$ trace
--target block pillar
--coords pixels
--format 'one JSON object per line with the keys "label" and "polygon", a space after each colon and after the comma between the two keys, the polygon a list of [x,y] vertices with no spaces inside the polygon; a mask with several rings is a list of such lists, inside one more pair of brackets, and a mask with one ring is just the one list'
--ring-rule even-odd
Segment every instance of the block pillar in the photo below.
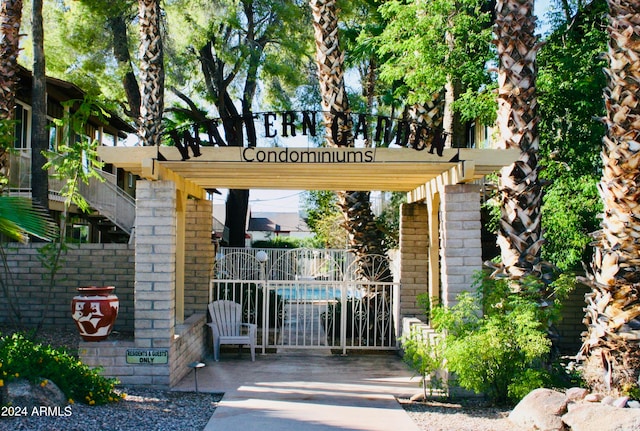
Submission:
{"label": "block pillar", "polygon": [[188,199],[187,203],[186,224],[185,267],[185,319],[196,313],[206,313],[209,296],[209,284],[211,273],[214,263],[214,247],[212,241],[212,202],[207,200]]}
{"label": "block pillar", "polygon": [[482,269],[481,225],[480,212],[480,186],[472,184],[445,185],[441,194],[441,240],[440,251],[442,303],[447,306],[455,305],[457,295],[464,291],[469,291],[472,285],[474,274]]}
{"label": "block pillar", "polygon": [[136,218],[135,278],[134,297],[135,321],[134,327],[136,348],[169,348],[174,336],[176,320],[176,260],[177,238],[177,194],[175,183],[170,181],[137,181]]}
{"label": "block pillar", "polygon": [[428,248],[429,244],[428,215],[427,205],[419,203],[402,204],[400,210],[400,280],[401,284],[400,301],[400,317],[417,317],[424,320],[424,310],[419,307],[416,300],[416,296],[421,293],[428,292]]}

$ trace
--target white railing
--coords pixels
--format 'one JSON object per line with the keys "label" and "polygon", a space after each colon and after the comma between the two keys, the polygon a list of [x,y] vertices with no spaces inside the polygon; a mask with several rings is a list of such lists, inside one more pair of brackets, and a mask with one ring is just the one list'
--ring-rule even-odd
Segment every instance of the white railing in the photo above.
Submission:
{"label": "white railing", "polygon": [[[81,194],[91,206],[123,230],[130,234],[135,222],[135,200],[118,187],[115,175],[102,171],[97,171],[104,181],[93,178],[90,179],[89,184],[81,183],[79,188]],[[10,175],[9,188],[12,195],[18,195],[31,196],[31,149],[23,149],[11,154],[10,164]],[[63,181],[49,178],[49,188],[50,200],[62,201],[59,192],[64,185]]]}
{"label": "white railing", "polygon": [[260,264],[256,258],[258,252],[266,252],[267,259],[264,264],[265,276],[271,280],[281,280],[314,279],[330,281],[340,281],[345,278],[345,274],[355,260],[353,253],[338,249],[256,249],[221,247],[216,257],[216,278],[227,278],[250,279],[260,278]]}
{"label": "white railing", "polygon": [[274,249],[264,249],[268,257],[266,261],[260,263],[255,255],[261,250],[224,248],[218,254],[210,288],[209,301],[228,299],[242,304],[246,322],[259,325],[259,343],[263,349],[282,349],[286,348],[311,349],[358,350],[374,349],[397,350],[399,284],[378,280],[375,272],[378,268],[381,273],[388,273],[389,262],[382,256],[367,256],[370,272],[363,281],[361,268],[350,253],[344,250]]}
{"label": "white railing", "polygon": [[89,184],[80,183],[79,192],[87,201],[90,205],[123,230],[129,234],[135,224],[135,218],[136,208],[134,199],[117,186],[115,175],[102,171],[98,171],[99,175],[105,180],[101,181],[95,178],[90,178]]}
{"label": "white railing", "polygon": [[398,321],[397,306],[399,283],[318,281],[308,280],[296,282],[277,280],[211,280],[211,300],[231,300],[242,304],[244,322],[258,325],[258,344],[262,346],[264,352],[268,349],[328,349],[341,350],[344,354],[348,350],[396,350]]}

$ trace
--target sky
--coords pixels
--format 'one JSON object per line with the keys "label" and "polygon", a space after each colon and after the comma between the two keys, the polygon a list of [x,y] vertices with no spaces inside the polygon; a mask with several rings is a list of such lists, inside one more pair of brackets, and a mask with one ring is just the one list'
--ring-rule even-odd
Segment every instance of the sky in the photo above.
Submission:
{"label": "sky", "polygon": [[[259,190],[255,189],[250,191],[250,206],[252,211],[257,212],[298,212],[301,206],[300,201],[304,191],[288,190]],[[538,22],[539,32],[544,34],[548,28],[547,20],[545,16],[551,6],[551,0],[535,0],[534,12],[538,18]],[[213,200],[213,204],[224,204],[226,197],[226,190],[221,190],[223,195],[214,195]]]}

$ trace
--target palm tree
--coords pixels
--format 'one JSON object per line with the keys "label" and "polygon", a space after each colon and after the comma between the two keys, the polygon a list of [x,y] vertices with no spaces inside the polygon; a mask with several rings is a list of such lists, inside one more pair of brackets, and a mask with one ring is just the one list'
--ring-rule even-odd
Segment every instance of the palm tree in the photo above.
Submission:
{"label": "palm tree", "polygon": [[161,12],[159,0],[139,0],[140,36],[141,36],[140,49],[141,62],[140,67],[141,96],[140,123],[139,135],[143,145],[159,145],[161,141],[163,107],[164,109],[164,82],[163,49],[160,27]]}
{"label": "palm tree", "polygon": [[[22,0],[3,0],[0,4],[0,120],[14,120],[15,95],[18,78],[18,64],[20,28],[22,15]],[[13,124],[3,121],[0,135],[8,139],[0,141],[0,177],[9,178],[9,154],[6,150],[12,145],[13,129]]]}
{"label": "palm tree", "polygon": [[[310,0],[314,23],[316,50],[316,59],[326,130],[326,142],[328,146],[353,146],[352,120],[344,80],[344,55],[339,46],[337,9],[335,0]],[[338,203],[344,217],[344,226],[348,232],[349,246],[364,267],[370,262],[365,256],[375,254],[384,255],[386,251],[381,230],[376,225],[369,198],[370,193],[363,191],[337,191]],[[361,274],[371,273],[367,268],[361,268]]]}
{"label": "palm tree", "polygon": [[597,245],[592,265],[592,273],[586,281],[593,290],[586,297],[587,304],[585,321],[587,328],[581,353],[586,356],[585,377],[594,389],[622,393],[638,389],[640,370],[640,175],[640,73],[638,58],[640,54],[640,23],[637,18],[640,14],[640,5],[637,1],[609,0],[609,47],[607,55],[609,64],[606,72],[608,83],[605,93],[606,116],[604,120],[607,127],[602,155],[603,173],[599,187],[604,206],[602,229],[595,234]]}
{"label": "palm tree", "polygon": [[407,141],[416,149],[420,150],[430,148],[431,153],[435,149],[434,145],[437,139],[441,139],[443,132],[444,101],[441,93],[435,93],[432,99],[426,103],[412,105],[407,108],[407,112],[410,122],[410,133]]}
{"label": "palm tree", "polygon": [[514,163],[501,169],[498,189],[501,205],[501,215],[497,242],[501,249],[502,265],[496,270],[515,280],[531,274],[540,277],[546,282],[551,275],[547,265],[540,261],[540,253],[543,240],[541,232],[541,210],[542,188],[538,178],[539,169],[538,162],[539,141],[537,104],[535,82],[537,70],[535,58],[539,46],[535,34],[535,20],[532,0],[508,0],[496,2],[496,41],[499,64],[498,114],[497,123],[500,134],[498,146],[506,149],[513,148],[521,150],[519,158]]}

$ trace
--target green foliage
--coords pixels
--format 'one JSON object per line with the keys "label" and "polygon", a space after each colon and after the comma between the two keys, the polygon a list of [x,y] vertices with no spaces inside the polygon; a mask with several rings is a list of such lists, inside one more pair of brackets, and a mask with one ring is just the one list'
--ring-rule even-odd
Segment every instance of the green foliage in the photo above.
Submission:
{"label": "green foliage", "polygon": [[393,248],[398,246],[399,242],[400,216],[400,205],[406,201],[406,193],[395,192],[390,194],[390,198],[386,203],[382,209],[381,213],[376,218],[376,223],[378,227],[384,234],[384,241],[388,249],[389,248]]}
{"label": "green foliage", "polygon": [[127,27],[128,49],[134,59],[139,45],[138,38],[139,32],[136,26],[138,2],[134,0],[124,0],[115,2],[108,0],[90,0],[68,1],[46,0],[44,5],[45,33],[45,49],[48,74],[72,82],[91,94],[100,94],[107,99],[116,103],[111,107],[123,114],[120,104],[127,102],[121,77],[127,72],[119,65],[114,56],[114,37],[111,25],[115,17],[123,17]]}
{"label": "green foliage", "polygon": [[602,211],[602,203],[597,188],[598,179],[593,175],[584,175],[578,176],[573,172],[566,171],[560,163],[552,163],[543,174],[543,178],[548,178],[552,181],[543,198],[542,213],[542,221],[545,231],[544,235],[546,242],[542,250],[542,258],[547,261],[552,262],[562,271],[581,270],[581,262],[589,262],[592,252],[589,246],[592,239],[588,234],[598,229],[599,223],[598,217]]}
{"label": "green foliage", "polygon": [[441,91],[449,78],[459,81],[463,87],[476,91],[489,82],[489,76],[485,64],[493,56],[490,49],[491,31],[490,25],[491,11],[482,9],[485,2],[478,0],[464,0],[460,1],[442,0],[419,2],[400,0],[384,1],[379,9],[387,24],[382,33],[375,39],[378,55],[385,60],[380,67],[380,78],[387,83],[402,82],[403,86],[398,88],[397,95],[408,94],[408,103],[419,103],[432,99],[433,93]]}
{"label": "green foliage", "polygon": [[497,100],[494,91],[497,87],[497,83],[492,83],[484,88],[480,91],[475,91],[468,89],[453,102],[453,109],[461,113],[461,122],[468,122],[476,120],[483,124],[487,125],[494,124],[497,118]]}
{"label": "green foliage", "polygon": [[79,402],[91,405],[99,405],[120,400],[121,396],[115,392],[115,386],[118,382],[114,379],[109,379],[101,376],[98,369],[92,369],[64,350],[54,348],[33,342],[24,335],[19,333],[0,337],[0,382],[4,383],[18,377],[24,378],[34,383],[46,385],[49,380],[55,383],[63,392],[70,402]]}
{"label": "green foliage", "polygon": [[602,70],[606,62],[601,54],[607,50],[606,13],[606,1],[594,1],[581,8],[569,19],[570,11],[556,15],[554,31],[547,37],[537,59],[539,68],[537,80],[541,136],[540,147],[542,172],[539,178],[550,183],[545,190],[542,209],[542,224],[546,241],[542,251],[542,258],[553,263],[560,269],[566,271],[581,271],[581,262],[590,262],[591,256],[589,232],[597,230],[599,226],[598,215],[603,211],[596,185],[600,176],[601,165],[600,154],[605,127],[598,119],[604,115],[602,92],[606,85],[606,78]]}
{"label": "green foliage", "polygon": [[313,233],[319,246],[327,248],[341,248],[345,246],[346,242],[346,232],[341,225],[343,216],[337,205],[337,198],[334,192],[330,191],[307,191],[304,196],[303,207],[307,215],[306,222]]}
{"label": "green foliage", "polygon": [[551,344],[546,332],[548,322],[556,317],[557,304],[541,307],[537,293],[540,289],[540,282],[534,279],[522,280],[519,293],[513,293],[508,280],[492,280],[478,275],[477,282],[479,286],[475,295],[466,292],[458,296],[458,303],[451,308],[436,307],[433,312],[432,322],[434,327],[446,334],[444,354],[448,369],[454,373],[460,386],[486,395],[496,403],[515,402],[532,389],[551,383],[551,374],[545,366],[545,361],[550,352]]}
{"label": "green foliage", "polygon": [[404,361],[421,376],[421,383],[424,393],[424,398],[427,399],[427,388],[429,391],[429,396],[433,396],[434,391],[445,389],[446,382],[440,377],[440,373],[446,368],[444,354],[444,343],[440,336],[430,337],[423,332],[420,327],[412,327],[408,336],[402,337],[400,341],[404,352],[403,357]]}
{"label": "green foliage", "polygon": [[77,205],[79,209],[85,212],[89,210],[89,205],[77,190],[81,181],[87,185],[91,177],[102,180],[96,169],[102,168],[102,162],[98,161],[97,152],[98,142],[85,135],[85,129],[90,117],[95,117],[101,120],[106,120],[109,116],[108,112],[103,108],[98,101],[86,95],[84,100],[71,100],[63,103],[63,107],[68,108],[63,119],[54,120],[56,126],[64,132],[63,143],[58,146],[57,151],[49,151],[45,152],[48,161],[42,169],[52,169],[51,177],[66,182],[59,194],[65,198],[65,206]]}
{"label": "green foliage", "polygon": [[430,297],[428,293],[424,292],[416,295],[416,302],[418,306],[422,309],[427,320],[426,319],[427,324],[431,318],[431,310],[432,302]]}
{"label": "green foliage", "polygon": [[47,210],[34,204],[31,199],[22,197],[8,196],[0,196],[0,233],[8,237],[22,242],[26,242],[29,234],[45,240],[50,241],[56,237],[57,229]]}
{"label": "green foliage", "polygon": [[264,240],[260,240],[252,242],[252,248],[278,248],[293,249],[302,247],[304,245],[304,241],[300,239],[296,238],[278,236],[271,239]]}

